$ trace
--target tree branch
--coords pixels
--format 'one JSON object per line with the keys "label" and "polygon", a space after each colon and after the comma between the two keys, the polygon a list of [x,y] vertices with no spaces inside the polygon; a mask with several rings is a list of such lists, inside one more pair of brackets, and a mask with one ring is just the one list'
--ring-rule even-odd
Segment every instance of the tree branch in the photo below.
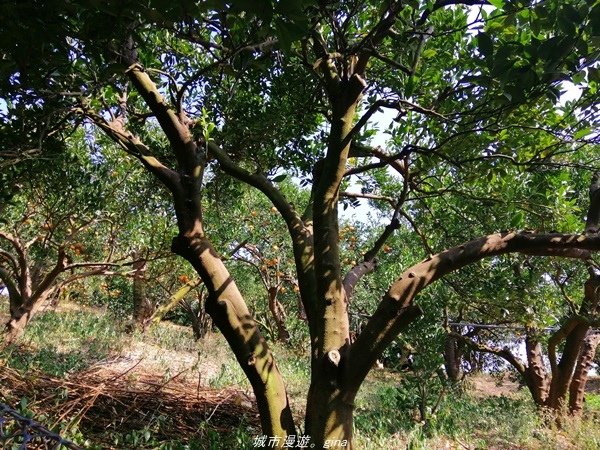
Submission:
{"label": "tree branch", "polygon": [[273,204],[286,223],[292,242],[300,290],[300,295],[310,324],[315,317],[314,310],[314,302],[308,300],[315,298],[314,256],[312,252],[313,244],[312,227],[306,224],[281,192],[264,175],[251,173],[240,167],[213,141],[208,141],[208,149],[210,154],[216,158],[222,170],[231,176],[250,185],[262,192]]}
{"label": "tree branch", "polygon": [[151,154],[150,149],[136,136],[124,129],[122,121],[118,119],[112,122],[108,122],[104,118],[88,110],[85,114],[94,124],[104,131],[107,136],[122,147],[128,153],[136,158],[172,192],[178,190],[180,178],[178,173],[167,167]]}
{"label": "tree branch", "polygon": [[467,265],[489,257],[512,253],[519,253],[546,256],[558,256],[582,259],[589,258],[592,251],[600,251],[600,235],[537,234],[509,232],[489,235],[466,243],[431,256],[405,271],[392,285],[381,301],[378,307],[365,327],[352,346],[350,352],[353,363],[350,368],[352,374],[351,379],[359,382],[363,380],[375,361],[401,330],[410,323],[410,318],[406,313],[413,305],[416,295],[428,285],[442,277]]}
{"label": "tree branch", "polygon": [[477,351],[492,354],[502,358],[513,366],[521,376],[525,376],[525,372],[527,368],[525,364],[521,359],[517,357],[507,348],[491,347],[476,341],[459,333],[450,331],[448,334],[453,337],[463,342],[473,349]]}
{"label": "tree branch", "polygon": [[[21,297],[19,290],[15,284],[12,280],[11,273],[3,267],[0,266],[0,279],[6,287],[8,291],[9,298],[17,298]],[[10,303],[13,304],[12,300]]]}
{"label": "tree branch", "polygon": [[166,102],[155,84],[144,70],[140,64],[135,63],[126,70],[127,75],[150,109],[155,115],[162,129],[170,143],[180,167],[186,168],[193,173],[196,167],[203,166],[204,161],[200,161],[197,156],[201,155],[187,125],[182,122],[183,117],[179,117],[176,113]]}
{"label": "tree branch", "polygon": [[29,268],[27,262],[27,256],[24,248],[19,238],[7,232],[0,230],[0,238],[1,238],[9,242],[15,250],[17,254],[17,269],[19,290],[22,296],[28,297],[31,293],[31,282]]}

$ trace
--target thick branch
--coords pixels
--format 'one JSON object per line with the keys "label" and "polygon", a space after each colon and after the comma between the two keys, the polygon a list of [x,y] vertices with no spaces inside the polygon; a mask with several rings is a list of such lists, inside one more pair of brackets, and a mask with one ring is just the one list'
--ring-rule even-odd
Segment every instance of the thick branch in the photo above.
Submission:
{"label": "thick branch", "polygon": [[274,186],[270,180],[263,175],[249,172],[239,166],[229,157],[225,151],[212,141],[209,141],[208,146],[210,154],[216,158],[222,170],[229,175],[257,189],[269,198],[287,224],[288,228],[298,231],[299,229],[303,228],[303,224],[299,216],[292,206],[281,192]]}
{"label": "thick branch", "polygon": [[571,317],[561,326],[562,327],[553,334],[548,341],[548,357],[550,364],[552,376],[555,377],[557,374],[557,363],[556,348],[560,342],[566,338],[575,328],[578,324],[582,323],[583,317],[579,316]]}
{"label": "thick branch", "polygon": [[391,286],[362,332],[352,346],[351,353],[353,364],[350,370],[355,374],[349,378],[362,380],[375,360],[400,331],[400,323],[407,323],[403,311],[412,305],[417,294],[434,281],[456,270],[485,258],[510,253],[517,253],[578,258],[588,258],[592,252],[600,250],[600,235],[533,234],[512,232],[489,235],[466,243],[432,256],[406,270]]}
{"label": "thick branch", "polygon": [[[3,267],[0,266],[0,279],[6,287],[8,291],[9,298],[12,299],[20,298],[20,292],[15,284],[12,279],[11,273]],[[14,301],[9,302],[12,304]]]}
{"label": "thick branch", "polygon": [[404,203],[407,191],[406,183],[398,201],[393,204],[394,210],[390,223],[386,226],[381,234],[375,242],[370,250],[365,253],[363,262],[353,267],[346,275],[343,281],[343,286],[346,294],[347,302],[351,301],[355,287],[359,280],[365,275],[375,270],[377,262],[376,257],[379,252],[383,247],[388,238],[400,227],[399,217],[401,208]]}
{"label": "thick branch", "polygon": [[25,301],[34,304],[41,295],[50,288],[60,274],[66,270],[67,264],[67,258],[63,248],[59,247],[58,251],[57,260],[52,270],[46,274],[42,280],[37,286],[30,299],[25,299]]}
{"label": "thick branch", "polygon": [[16,258],[8,252],[0,249],[0,259],[4,259],[11,267],[11,268],[15,274],[18,274],[18,264]]}
{"label": "thick branch", "polygon": [[315,289],[313,243],[312,228],[306,225],[294,208],[285,197],[272,183],[268,178],[260,174],[253,174],[240,167],[213,141],[209,141],[208,146],[210,154],[216,158],[222,170],[231,176],[250,185],[262,192],[272,203],[285,221],[292,240],[300,290],[300,294],[309,322],[314,319],[314,302],[308,301],[315,298]]}
{"label": "thick branch", "polygon": [[197,147],[187,125],[183,123],[174,110],[168,105],[155,84],[144,70],[140,64],[133,64],[126,72],[136,89],[144,99],[149,108],[155,115],[161,127],[169,141],[173,149],[179,165],[182,168],[187,168],[191,173],[195,172],[195,168],[201,164],[196,156],[197,151]]}

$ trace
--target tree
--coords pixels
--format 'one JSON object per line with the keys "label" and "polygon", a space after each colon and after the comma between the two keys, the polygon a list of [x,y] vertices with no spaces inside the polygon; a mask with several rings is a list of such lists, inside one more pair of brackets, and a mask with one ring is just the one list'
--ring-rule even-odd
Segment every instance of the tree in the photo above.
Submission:
{"label": "tree", "polygon": [[[451,332],[450,336],[478,351],[498,356],[508,362],[518,373],[529,390],[536,405],[541,408],[547,409],[557,418],[566,406],[572,414],[579,414],[582,410],[586,383],[599,340],[597,331],[593,330],[598,324],[598,307],[600,279],[594,268],[590,267],[590,275],[584,285],[584,296],[578,309],[572,308],[570,312],[550,334],[547,339],[544,335],[544,330],[539,328],[533,323],[525,324],[525,362],[508,346],[495,346],[482,339],[476,341],[469,337],[456,332]],[[550,367],[549,373],[544,360],[544,348],[546,349]]]}
{"label": "tree", "polygon": [[[543,181],[543,168],[566,164],[588,172],[590,164],[571,163],[572,152],[582,146],[595,153],[593,126],[598,75],[593,37],[598,35],[599,5],[582,1],[530,3],[507,1],[446,1],[379,2],[358,0],[349,2],[179,2],[175,5],[159,1],[90,8],[85,2],[54,7],[64,25],[48,42],[56,45],[57,78],[74,84],[73,111],[99,129],[155,176],[171,192],[178,228],[171,249],[195,267],[207,290],[206,309],[226,338],[254,389],[264,434],[278,437],[281,445],[296,432],[283,381],[275,361],[225,263],[213,244],[204,220],[202,196],[208,182],[228,176],[254,187],[268,198],[286,223],[295,261],[296,275],[311,339],[311,375],[304,428],[316,447],[351,444],[354,397],[375,361],[403,329],[422,313],[414,298],[428,285],[469,264],[511,253],[583,258],[600,249],[600,236],[536,232],[500,231],[459,244],[447,239],[448,250],[432,253],[394,278],[357,338],[351,339],[340,247],[338,202],[342,188],[351,176],[362,178],[364,193],[395,184],[402,195],[393,197],[405,223],[412,224],[424,211],[412,206],[429,195],[451,195],[454,182],[469,175],[507,181],[508,168],[518,170],[519,180],[526,180],[530,170]],[[398,114],[390,129],[390,149],[382,150],[370,145],[368,123],[381,108]],[[291,204],[277,184],[282,173],[298,176],[310,190],[310,200],[304,205]],[[584,96],[568,112],[556,110],[561,80],[585,80]],[[34,91],[51,98],[66,98],[58,88],[45,93],[37,80],[21,77],[11,91]],[[493,213],[511,214],[510,199],[499,198]],[[21,48],[10,47],[6,52],[18,67]],[[527,226],[523,216],[516,215],[512,229]],[[385,167],[390,167],[400,175],[390,184]],[[538,185],[531,185],[531,196],[543,196]],[[392,232],[401,222],[394,216]],[[160,128],[162,139],[152,133]],[[540,143],[531,136],[544,136]]]}
{"label": "tree", "polygon": [[[130,270],[128,257],[119,251],[116,234],[119,229],[119,222],[110,206],[112,199],[118,196],[117,191],[122,179],[109,176],[93,163],[86,147],[78,145],[82,140],[74,139],[63,143],[64,152],[45,156],[54,163],[53,167],[63,169],[61,177],[39,166],[32,171],[35,175],[30,178],[23,176],[16,191],[11,194],[11,201],[5,204],[0,229],[0,279],[7,288],[9,296],[10,320],[6,325],[4,341],[11,342],[18,338],[39,308],[66,288],[69,284],[88,277],[124,274]],[[107,241],[101,243],[98,238],[103,233]],[[104,211],[97,211],[99,205],[106,207]],[[103,195],[110,200],[104,201]]]}

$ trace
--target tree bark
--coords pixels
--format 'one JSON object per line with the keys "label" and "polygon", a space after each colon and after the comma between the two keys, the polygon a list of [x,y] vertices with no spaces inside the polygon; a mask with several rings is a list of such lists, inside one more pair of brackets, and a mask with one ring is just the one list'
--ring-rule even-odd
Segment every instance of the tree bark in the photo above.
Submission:
{"label": "tree bark", "polygon": [[209,293],[206,302],[206,309],[227,340],[241,366],[252,385],[258,406],[263,433],[269,436],[276,436],[284,440],[288,434],[295,434],[295,427],[282,377],[266,342],[260,333],[238,289],[226,268],[209,241],[200,232],[181,234],[173,240],[172,250],[186,259],[196,270],[204,281]]}
{"label": "tree bark", "polygon": [[443,358],[444,356],[444,364],[446,375],[449,381],[455,383],[461,380],[463,373],[461,365],[462,359],[462,353],[457,339],[449,334],[445,338]]}
{"label": "tree bark", "polygon": [[600,342],[600,333],[595,332],[588,335],[584,341],[578,361],[573,376],[569,389],[569,410],[572,415],[578,415],[582,412],[585,393],[585,389],[588,377],[589,371],[592,367],[597,347]]}
{"label": "tree bark", "polygon": [[3,338],[3,345],[8,345],[13,343],[21,337],[27,325],[36,314],[40,308],[54,291],[54,289],[45,292],[34,300],[24,301],[22,300],[17,308],[11,310],[10,320],[5,325],[5,334]]}
{"label": "tree bark", "polygon": [[535,403],[539,407],[546,406],[550,387],[548,376],[544,363],[542,355],[542,349],[540,343],[535,337],[528,333],[526,337],[526,346],[527,366],[522,375]]}
{"label": "tree bark", "polygon": [[[295,434],[295,427],[283,381],[272,354],[252,317],[242,296],[222,261],[204,232],[202,216],[202,179],[207,157],[207,148],[217,147],[210,142],[200,143],[192,135],[189,128],[190,122],[182,111],[175,111],[164,98],[145,70],[133,57],[126,61],[129,66],[126,73],[134,86],[154,115],[168,140],[177,165],[177,170],[170,169],[152,155],[150,148],[132,133],[125,131],[122,124],[116,124],[88,111],[88,116],[111,138],[118,143],[130,154],[139,159],[146,168],[172,192],[179,233],[172,241],[172,251],[190,262],[207,288],[206,310],[225,337],[253,388],[259,410],[263,434],[280,438],[281,446],[289,434]],[[247,175],[264,186],[269,185],[264,177]],[[288,218],[295,216],[294,212],[288,209]],[[213,148],[216,153],[220,153],[220,148]],[[226,154],[223,159],[227,162],[228,158]],[[281,195],[276,192],[275,198]]]}
{"label": "tree bark", "polygon": [[133,299],[133,322],[142,330],[146,329],[154,312],[153,306],[147,295],[146,282],[144,273],[146,269],[147,264],[146,260],[137,258],[132,267],[134,268],[133,279],[132,293]]}
{"label": "tree bark", "polygon": [[268,306],[271,313],[276,324],[277,330],[277,340],[286,344],[289,340],[290,336],[285,323],[285,317],[282,306],[277,298],[277,294],[278,290],[277,287],[270,287],[268,290]]}

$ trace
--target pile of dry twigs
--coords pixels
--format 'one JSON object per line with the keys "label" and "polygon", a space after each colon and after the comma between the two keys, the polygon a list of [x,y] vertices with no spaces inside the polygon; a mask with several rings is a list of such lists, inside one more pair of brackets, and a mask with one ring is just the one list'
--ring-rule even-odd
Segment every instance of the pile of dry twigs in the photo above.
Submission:
{"label": "pile of dry twigs", "polygon": [[148,429],[158,439],[187,439],[208,428],[218,431],[226,431],[243,423],[258,427],[257,415],[251,397],[243,391],[232,389],[213,390],[185,380],[181,373],[165,379],[159,375],[136,369],[135,365],[123,372],[117,373],[104,366],[97,366],[64,378],[56,378],[33,371],[24,374],[0,364],[0,401],[9,404],[17,404],[22,397],[28,400],[27,407],[35,416],[44,418],[46,427],[54,429],[77,426],[92,443],[113,431],[122,433],[131,430]]}

